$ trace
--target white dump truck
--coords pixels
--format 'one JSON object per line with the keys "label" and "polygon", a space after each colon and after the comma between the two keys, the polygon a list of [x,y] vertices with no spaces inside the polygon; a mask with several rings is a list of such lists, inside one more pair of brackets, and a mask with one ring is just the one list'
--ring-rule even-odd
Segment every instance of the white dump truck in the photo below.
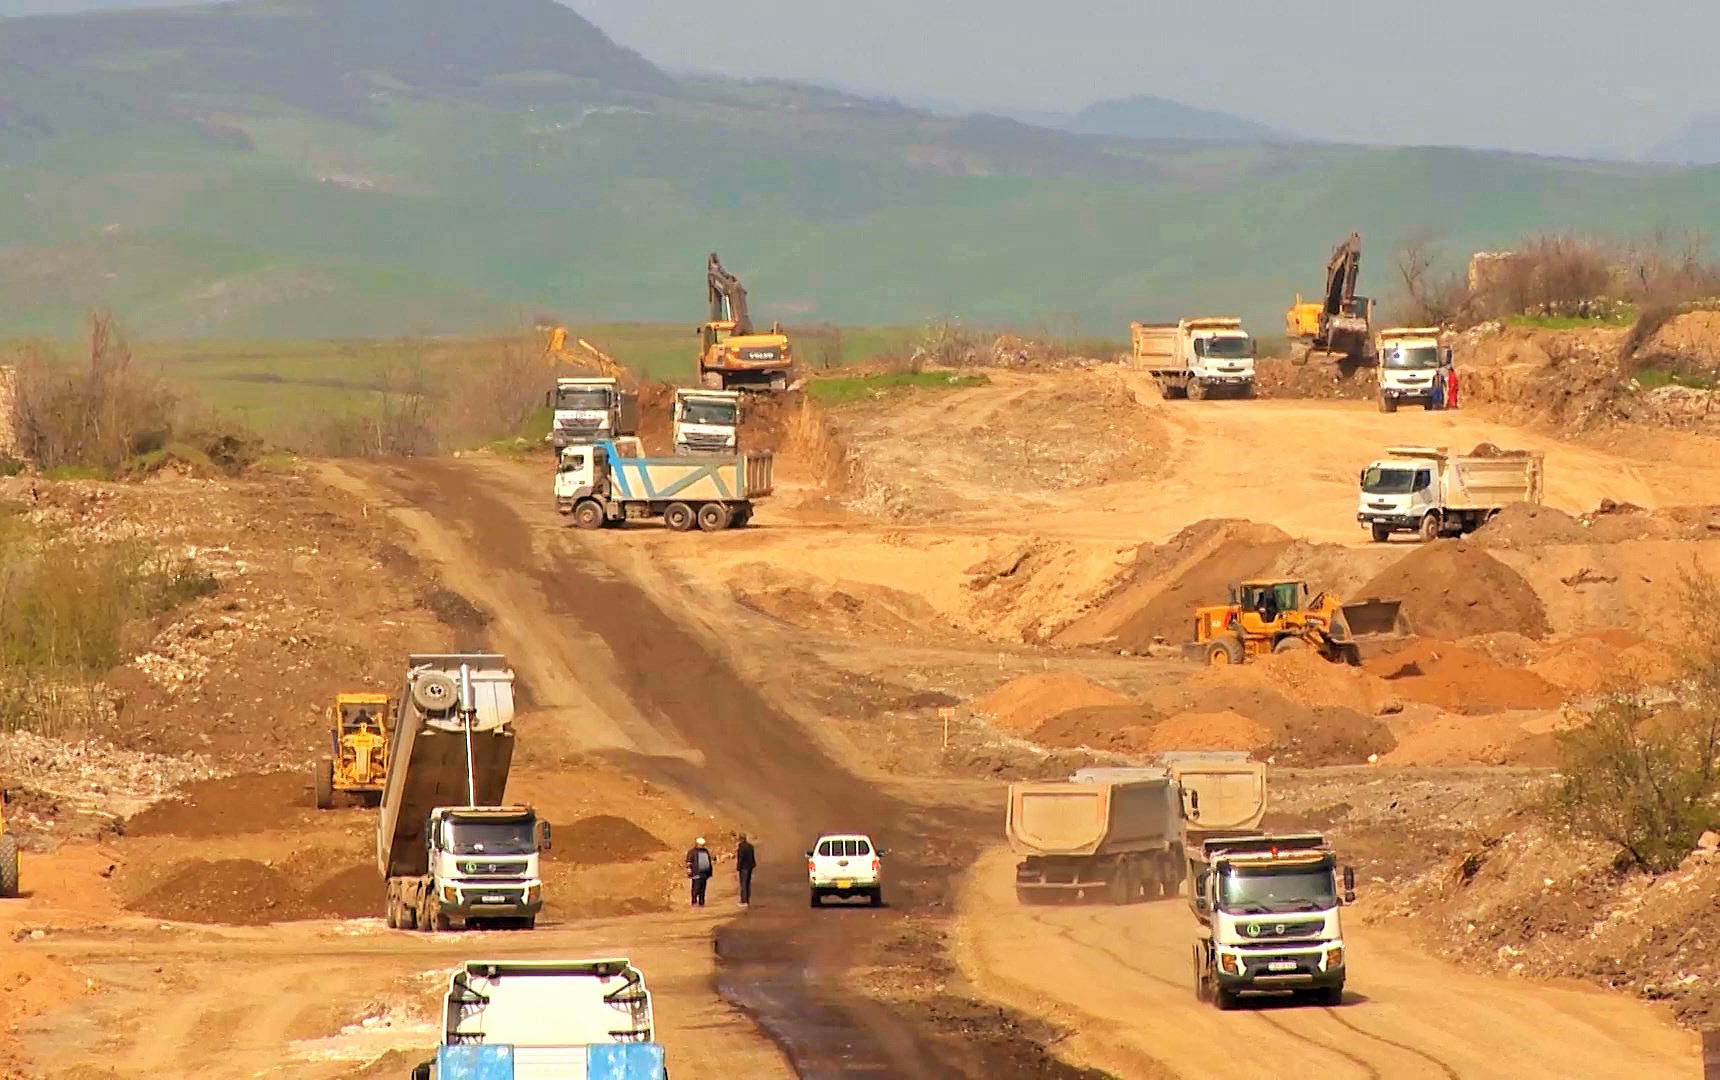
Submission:
{"label": "white dump truck", "polygon": [[637,439],[599,440],[589,446],[569,446],[562,451],[555,481],[555,501],[558,512],[571,516],[576,527],[590,529],[658,516],[670,530],[685,531],[696,526],[706,532],[745,526],[752,518],[755,501],[770,494],[772,482],[772,454],[764,452],[704,456],[646,457]]}
{"label": "white dump truck", "polygon": [[638,396],[634,391],[624,389],[615,377],[557,377],[551,403],[553,416],[550,438],[553,448],[558,452],[567,445],[586,445],[597,440],[638,435]]}
{"label": "white dump truck", "polygon": [[1415,533],[1424,541],[1467,533],[1479,527],[1506,506],[1515,503],[1542,503],[1544,455],[1534,451],[1502,451],[1485,445],[1470,455],[1457,455],[1442,447],[1393,447],[1386,458],[1371,462],[1360,472],[1357,519],[1376,542],[1385,542],[1395,532]]}
{"label": "white dump truck", "polygon": [[1233,1008],[1244,992],[1306,992],[1325,1005],[1339,1004],[1346,978],[1345,950],[1340,917],[1340,905],[1355,901],[1353,868],[1339,866],[1336,854],[1320,833],[1255,834],[1206,838],[1187,894],[1198,925],[1192,954],[1196,997],[1225,1009]]}
{"label": "white dump truck", "polygon": [[1379,331],[1375,343],[1376,365],[1380,410],[1394,413],[1400,404],[1419,404],[1425,409],[1433,409],[1435,383],[1451,365],[1451,347],[1442,343],[1438,328],[1392,328]]}
{"label": "white dump truck", "polygon": [[491,654],[416,654],[411,656],[390,739],[385,786],[378,814],[377,862],[386,882],[386,921],[390,927],[432,931],[479,924],[532,927],[543,903],[538,853],[549,846],[549,829],[528,806],[502,805],[514,746],[514,675],[503,656]]}
{"label": "white dump truck", "polygon": [[1151,373],[1166,396],[1181,394],[1197,401],[1219,390],[1240,397],[1252,396],[1255,376],[1256,344],[1244,329],[1240,318],[1230,317],[1187,318],[1175,323],[1131,323],[1131,366]]}
{"label": "white dump truck", "polygon": [[1175,783],[1180,801],[1181,831],[1180,851],[1187,863],[1185,877],[1191,879],[1200,871],[1204,840],[1214,836],[1234,836],[1258,833],[1266,808],[1265,763],[1253,761],[1242,751],[1172,751],[1159,756]]}
{"label": "white dump truck", "polygon": [[626,958],[585,960],[467,960],[452,974],[444,1000],[443,1033],[434,1059],[415,1067],[412,1080],[667,1080],[665,1051],[655,1040],[652,1001],[642,973]]}
{"label": "white dump truck", "polygon": [[677,454],[734,454],[738,451],[743,392],[679,388],[674,391],[673,406],[673,445]]}
{"label": "white dump truck", "polygon": [[1177,789],[1167,770],[1146,768],[1083,769],[1065,781],[1011,783],[1008,794],[1006,835],[1012,851],[1023,858],[1016,868],[1016,892],[1022,903],[1043,903],[1060,896],[1085,899],[1100,896],[1117,905],[1174,894],[1182,876]]}

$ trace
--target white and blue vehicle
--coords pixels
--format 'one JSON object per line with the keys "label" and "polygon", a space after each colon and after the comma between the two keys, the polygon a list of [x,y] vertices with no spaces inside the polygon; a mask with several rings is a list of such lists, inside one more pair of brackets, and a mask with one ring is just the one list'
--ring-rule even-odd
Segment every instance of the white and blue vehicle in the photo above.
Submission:
{"label": "white and blue vehicle", "polygon": [[594,529],[660,516],[669,530],[686,531],[695,527],[707,532],[745,526],[751,520],[755,501],[768,495],[772,486],[772,455],[768,451],[721,455],[646,457],[637,438],[600,439],[587,446],[568,446],[560,452],[555,483],[556,510],[572,517],[575,527]]}

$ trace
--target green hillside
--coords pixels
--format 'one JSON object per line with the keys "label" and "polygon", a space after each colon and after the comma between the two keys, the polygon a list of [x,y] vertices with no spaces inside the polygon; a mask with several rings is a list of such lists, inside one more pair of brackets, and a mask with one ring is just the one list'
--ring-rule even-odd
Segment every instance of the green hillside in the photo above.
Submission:
{"label": "green hillside", "polygon": [[984,116],[954,121],[793,85],[672,79],[551,0],[269,0],[201,8],[0,20],[0,237],[0,335],[72,333],[86,307],[108,304],[135,336],[293,338],[485,331],[520,325],[540,311],[571,319],[695,322],[702,312],[704,254],[715,249],[748,282],[758,316],[794,321],[907,324],[949,313],[976,323],[1112,332],[1127,318],[1238,311],[1270,332],[1294,291],[1315,291],[1330,246],[1355,227],[1367,238],[1363,291],[1389,293],[1389,255],[1399,238],[1422,225],[1444,231],[1450,251],[1503,245],[1531,228],[1720,228],[1720,170],[1629,167],[1453,150],[1148,143],[1056,132]]}

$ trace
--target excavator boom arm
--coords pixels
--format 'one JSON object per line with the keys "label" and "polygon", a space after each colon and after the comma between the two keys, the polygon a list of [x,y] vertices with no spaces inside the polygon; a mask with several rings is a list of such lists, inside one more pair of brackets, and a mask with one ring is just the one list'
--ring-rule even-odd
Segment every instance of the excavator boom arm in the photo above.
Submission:
{"label": "excavator boom arm", "polygon": [[738,337],[753,333],[746,301],[746,290],[737,277],[727,271],[721,264],[717,253],[713,252],[709,255],[707,276],[710,311],[709,322],[730,322],[734,324],[732,333]]}

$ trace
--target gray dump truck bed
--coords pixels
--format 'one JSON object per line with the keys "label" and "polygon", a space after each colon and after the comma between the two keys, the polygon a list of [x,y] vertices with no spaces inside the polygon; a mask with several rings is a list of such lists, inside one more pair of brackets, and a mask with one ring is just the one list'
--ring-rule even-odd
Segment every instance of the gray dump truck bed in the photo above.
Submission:
{"label": "gray dump truck bed", "polygon": [[[431,810],[440,806],[501,805],[513,754],[513,674],[504,657],[494,654],[422,654],[409,657],[409,668],[390,739],[385,786],[378,818],[378,865],[384,877],[421,875],[429,871],[425,829]],[[460,707],[463,666],[471,695],[470,775],[468,771],[467,721]]]}

